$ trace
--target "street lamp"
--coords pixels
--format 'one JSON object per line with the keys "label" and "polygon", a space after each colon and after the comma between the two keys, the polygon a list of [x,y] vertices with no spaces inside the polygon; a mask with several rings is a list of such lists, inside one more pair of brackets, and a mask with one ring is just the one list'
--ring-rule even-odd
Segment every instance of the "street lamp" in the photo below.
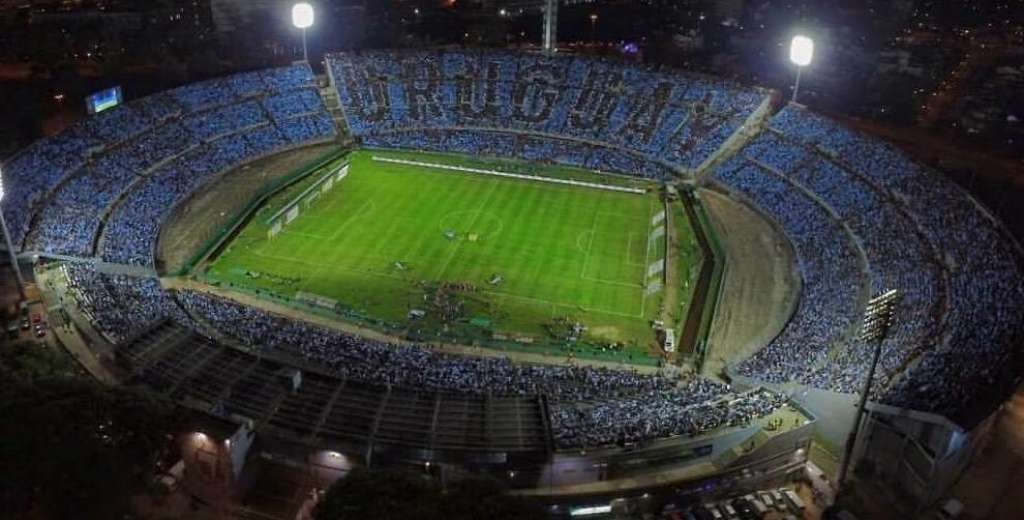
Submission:
{"label": "street lamp", "polygon": [[805,36],[797,35],[792,40],[790,50],[790,59],[797,67],[797,72],[796,81],[793,92],[792,101],[796,103],[800,85],[801,77],[803,68],[807,66],[812,62],[814,51],[814,41]]}
{"label": "street lamp", "polygon": [[304,60],[309,63],[306,32],[308,28],[312,26],[314,22],[314,9],[309,3],[301,2],[294,5],[292,9],[292,22],[295,27],[301,29],[302,33],[303,50]]}
{"label": "street lamp", "polygon": [[24,283],[18,262],[17,257],[6,222],[2,206],[2,202],[4,198],[4,189],[2,175],[2,170],[0,170],[0,227],[3,233],[7,250],[8,250],[9,258],[13,271],[14,269],[16,283],[20,298],[22,302],[27,301],[26,295],[24,287]]}

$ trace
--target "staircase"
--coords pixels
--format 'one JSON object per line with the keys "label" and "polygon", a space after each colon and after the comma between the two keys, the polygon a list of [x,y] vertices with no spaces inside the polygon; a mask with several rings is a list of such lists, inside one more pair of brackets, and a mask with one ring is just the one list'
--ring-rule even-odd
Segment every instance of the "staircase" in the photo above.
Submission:
{"label": "staircase", "polygon": [[341,140],[346,140],[350,137],[347,124],[337,91],[331,83],[327,81],[327,86],[320,89],[319,93],[338,130],[339,135]]}

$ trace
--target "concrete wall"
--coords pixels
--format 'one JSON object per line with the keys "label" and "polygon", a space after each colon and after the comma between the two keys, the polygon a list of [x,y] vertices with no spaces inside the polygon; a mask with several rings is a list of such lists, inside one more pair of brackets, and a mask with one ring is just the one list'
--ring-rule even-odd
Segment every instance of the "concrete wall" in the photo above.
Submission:
{"label": "concrete wall", "polygon": [[760,425],[738,429],[714,436],[704,436],[694,439],[676,440],[659,443],[654,446],[636,450],[618,450],[576,455],[570,454],[557,454],[543,472],[537,486],[544,487],[575,485],[614,479],[630,478],[650,473],[655,470],[664,471],[684,469],[702,464],[709,464],[726,452],[745,443],[760,430]]}
{"label": "concrete wall", "polygon": [[798,404],[814,417],[814,434],[826,443],[829,449],[842,449],[853,426],[856,416],[857,394],[843,394],[814,388],[802,385],[790,385],[768,384],[750,378],[729,373],[734,386],[741,389],[754,388],[762,386],[789,396],[792,401]]}
{"label": "concrete wall", "polygon": [[861,436],[854,454],[854,468],[859,472],[893,485],[899,494],[921,507],[927,507],[944,495],[960,476],[974,455],[984,444],[990,435],[995,414],[983,421],[970,431],[966,431],[942,417],[883,406],[870,408],[864,419]]}

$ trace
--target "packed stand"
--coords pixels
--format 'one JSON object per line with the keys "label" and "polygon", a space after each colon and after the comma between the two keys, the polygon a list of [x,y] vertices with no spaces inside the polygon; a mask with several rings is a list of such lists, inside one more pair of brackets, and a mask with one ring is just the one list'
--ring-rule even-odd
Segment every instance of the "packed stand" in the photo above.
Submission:
{"label": "packed stand", "polygon": [[13,243],[18,247],[27,235],[33,211],[58,184],[67,176],[78,170],[87,160],[93,149],[99,145],[95,138],[83,128],[75,127],[59,135],[38,141],[21,152],[5,164],[3,170],[5,195],[0,204],[4,212]]}
{"label": "packed stand", "polygon": [[740,159],[718,170],[715,175],[718,180],[742,192],[781,226],[795,247],[802,284],[802,294],[796,311],[780,335],[767,346],[740,364],[738,373],[775,383],[785,382],[807,377],[814,368],[824,363],[828,353],[845,339],[845,334],[856,318],[858,298],[865,286],[862,268],[853,238],[820,206],[779,177],[757,165]]}
{"label": "packed stand", "polygon": [[111,343],[120,343],[164,320],[169,319],[184,323],[188,318],[174,300],[165,292],[156,279],[99,273],[91,263],[66,263],[61,267],[68,282],[69,294],[75,301],[79,309]]}
{"label": "packed stand", "polygon": [[519,159],[534,163],[559,165],[653,179],[669,178],[673,172],[668,166],[634,153],[575,141],[543,136],[485,131],[449,130],[424,130],[376,134],[364,137],[363,145],[373,148],[392,148],[442,152],[458,151],[467,155]]}
{"label": "packed stand", "polygon": [[[158,217],[169,207],[159,205],[177,202],[210,175],[285,148],[329,140],[337,136],[333,122],[315,91],[312,73],[306,64],[289,67],[248,73],[182,87],[111,109],[83,121],[58,136],[38,142],[16,156],[4,168],[10,192],[2,203],[15,242],[27,250],[83,257],[93,256],[104,218],[111,213],[112,245],[100,253],[109,260],[152,265],[147,244],[153,240]],[[276,100],[265,106],[262,99]],[[179,174],[196,178],[173,178]],[[131,220],[145,217],[146,222]],[[117,249],[123,243],[128,249]]]}
{"label": "packed stand", "polygon": [[[912,357],[934,345],[934,338],[941,336],[942,315],[945,299],[945,279],[935,251],[914,224],[914,218],[889,194],[820,154],[785,136],[770,131],[762,134],[743,150],[739,158],[764,166],[763,171],[787,178],[797,187],[813,193],[850,229],[864,250],[868,266],[871,294],[878,294],[889,289],[897,289],[903,294],[898,312],[902,318],[885,342],[878,372],[879,388],[883,388]],[[830,355],[829,361],[799,379],[803,383],[840,392],[858,391],[871,358],[872,349],[852,340]]]}
{"label": "packed stand", "polygon": [[700,379],[694,379],[668,392],[582,404],[561,403],[551,408],[552,431],[556,445],[561,448],[584,448],[637,443],[676,436],[695,436],[730,427],[749,426],[754,420],[771,414],[786,404],[786,397],[761,389],[739,394],[730,393],[726,386]]}
{"label": "packed stand", "polygon": [[143,179],[124,195],[124,199],[113,208],[102,234],[101,255],[105,261],[152,267],[161,224],[166,216],[181,202],[220,173],[291,146],[320,141],[330,135],[326,130],[318,134],[304,135],[303,140],[290,140],[274,125],[264,125],[223,137],[189,152]]}
{"label": "packed stand", "polygon": [[[857,237],[867,256],[871,294],[897,288],[902,295],[895,326],[883,344],[874,397],[888,404],[932,412],[969,423],[988,413],[993,403],[1005,398],[1022,366],[1020,347],[1024,334],[1024,271],[1020,247],[1001,224],[956,185],[914,162],[889,145],[867,137],[803,109],[788,107],[771,121],[771,128],[715,174],[720,181],[743,191],[771,215],[778,217],[779,205],[754,193],[763,188],[737,172],[755,164],[770,176],[787,178],[795,187],[815,194]],[[871,347],[855,340],[839,346],[824,364],[820,357],[807,357],[800,344],[781,351],[773,347],[777,341],[739,366],[740,374],[775,382],[796,380],[814,386],[842,392],[856,391],[870,363]],[[838,334],[860,315],[850,308],[850,317],[827,325]],[[792,239],[799,244],[803,233],[781,221]],[[806,286],[801,310],[809,297]]]}
{"label": "packed stand", "polygon": [[178,292],[178,299],[190,313],[222,333],[252,348],[277,350],[319,364],[346,378],[370,383],[487,395],[547,395],[552,398],[572,400],[607,398],[668,390],[674,385],[670,379],[627,372],[585,368],[514,364],[505,358],[482,358],[442,354],[423,347],[397,345],[351,335],[276,315],[214,296],[192,291]]}
{"label": "packed stand", "polygon": [[429,51],[345,53],[328,56],[328,67],[353,135],[367,140],[386,132],[452,129],[556,135],[594,145],[625,149],[645,158],[663,158],[675,168],[695,169],[724,143],[766,98],[761,92],[678,71],[609,60],[577,57],[556,57],[483,50]]}
{"label": "packed stand", "polygon": [[676,435],[695,435],[723,427],[745,425],[754,419],[769,414],[784,404],[784,397],[765,391],[737,395],[727,386],[693,375],[679,380],[624,371],[568,366],[516,364],[503,357],[470,357],[445,354],[422,347],[393,344],[351,335],[283,317],[200,292],[184,291],[178,293],[178,300],[196,320],[187,323],[204,323],[220,333],[256,349],[269,349],[300,357],[332,370],[335,374],[351,380],[402,387],[497,396],[546,395],[552,403],[553,429],[558,446],[564,448],[605,445],[620,441],[641,442]]}

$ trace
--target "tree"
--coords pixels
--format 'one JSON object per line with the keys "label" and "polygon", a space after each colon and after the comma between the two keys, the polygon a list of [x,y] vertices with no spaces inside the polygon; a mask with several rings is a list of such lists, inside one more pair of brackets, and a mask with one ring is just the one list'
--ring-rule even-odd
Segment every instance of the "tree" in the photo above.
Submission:
{"label": "tree", "polygon": [[0,378],[4,381],[18,380],[26,382],[41,378],[47,378],[62,375],[68,375],[73,373],[74,367],[69,358],[65,353],[32,341],[17,341],[0,349]]}
{"label": "tree", "polygon": [[31,380],[15,379],[0,385],[0,470],[0,506],[7,518],[120,518],[128,509],[130,497],[144,490],[156,462],[169,445],[168,439],[178,421],[176,409],[170,402],[145,390],[130,388],[111,388],[84,378],[56,376]]}
{"label": "tree", "polygon": [[509,494],[503,484],[496,480],[485,478],[470,478],[458,481],[442,496],[440,506],[441,514],[440,518],[472,520],[479,519],[510,520],[529,520],[547,518],[545,512],[539,504],[529,499]]}
{"label": "tree", "polygon": [[392,470],[369,470],[357,468],[345,478],[338,481],[330,488],[315,513],[316,520],[342,520],[368,518],[384,520],[403,518],[434,518],[436,505],[434,497],[440,493],[440,488],[429,479],[404,472]]}
{"label": "tree", "polygon": [[330,488],[314,513],[316,520],[348,520],[372,518],[382,520],[531,520],[546,517],[543,508],[530,500],[510,495],[499,482],[484,478],[468,478],[456,482],[444,491],[434,480],[408,472],[396,470],[371,470],[357,468]]}

